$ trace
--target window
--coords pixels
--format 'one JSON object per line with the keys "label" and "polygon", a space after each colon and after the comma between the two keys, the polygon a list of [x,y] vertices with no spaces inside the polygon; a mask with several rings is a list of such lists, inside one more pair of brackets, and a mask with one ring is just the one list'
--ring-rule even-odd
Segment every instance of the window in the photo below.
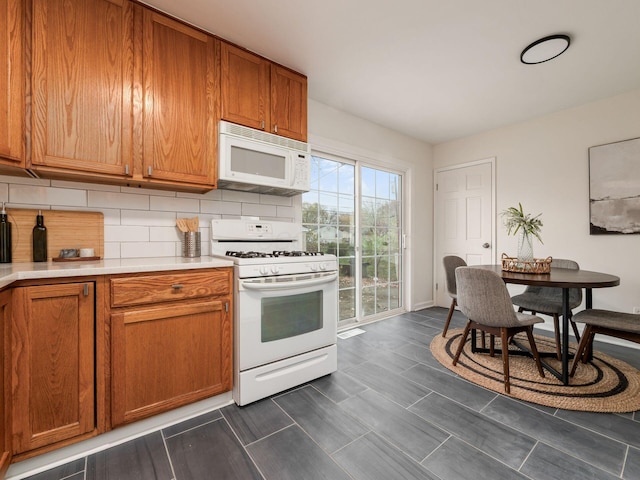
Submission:
{"label": "window", "polygon": [[402,308],[402,219],[401,174],[361,165],[357,162],[332,159],[314,155],[311,161],[311,190],[302,196],[303,225],[306,230],[306,246],[308,250],[334,254],[338,257],[339,289],[339,319],[341,323],[366,320]]}

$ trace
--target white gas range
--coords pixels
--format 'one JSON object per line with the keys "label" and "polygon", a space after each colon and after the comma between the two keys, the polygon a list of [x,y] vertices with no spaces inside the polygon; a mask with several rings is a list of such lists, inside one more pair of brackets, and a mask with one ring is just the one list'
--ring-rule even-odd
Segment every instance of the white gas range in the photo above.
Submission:
{"label": "white gas range", "polygon": [[338,303],[337,282],[337,258],[333,255],[300,251],[302,243],[302,225],[294,223],[251,219],[212,219],[211,232],[211,255],[233,261],[235,278],[234,351],[234,400],[241,406],[330,373],[337,369],[337,351],[336,344]]}

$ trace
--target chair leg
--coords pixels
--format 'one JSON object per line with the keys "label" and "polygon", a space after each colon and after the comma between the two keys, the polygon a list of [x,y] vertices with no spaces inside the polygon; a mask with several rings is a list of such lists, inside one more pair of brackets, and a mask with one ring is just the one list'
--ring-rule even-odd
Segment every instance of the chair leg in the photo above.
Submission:
{"label": "chair leg", "polygon": [[542,377],[545,377],[540,358],[539,353],[537,349],[533,335],[533,327],[529,327],[526,331],[527,335],[536,364],[538,371]]}
{"label": "chair leg", "polygon": [[507,332],[507,328],[501,328],[502,355],[504,375],[504,381],[505,391],[508,395],[510,392],[509,366],[508,337]]}
{"label": "chair leg", "polygon": [[446,337],[446,334],[450,324],[451,319],[453,315],[455,308],[457,304],[456,299],[454,298],[451,303],[446,321],[442,335],[444,337]]}
{"label": "chair leg", "polygon": [[570,321],[574,334],[575,337],[578,342],[580,341],[580,336],[579,331],[575,322],[571,319],[570,320]]}
{"label": "chair leg", "polygon": [[[490,357],[494,357],[495,355],[495,337],[494,335],[490,335]],[[484,336],[484,331],[483,334]]]}
{"label": "chair leg", "polygon": [[556,350],[557,360],[561,360],[562,357],[561,348],[560,331],[559,318],[558,314],[553,313],[554,328],[555,336]]}
{"label": "chair leg", "polygon": [[456,366],[457,363],[462,351],[471,327],[471,321],[468,321],[466,325],[455,356],[454,357],[453,362],[453,366]]}
{"label": "chair leg", "polygon": [[584,360],[586,358],[588,347],[588,345],[592,344],[594,335],[592,332],[592,328],[591,325],[586,325],[576,352],[573,361],[570,371],[569,376],[572,377],[574,376],[577,366],[578,362],[583,359],[583,363],[587,363]]}

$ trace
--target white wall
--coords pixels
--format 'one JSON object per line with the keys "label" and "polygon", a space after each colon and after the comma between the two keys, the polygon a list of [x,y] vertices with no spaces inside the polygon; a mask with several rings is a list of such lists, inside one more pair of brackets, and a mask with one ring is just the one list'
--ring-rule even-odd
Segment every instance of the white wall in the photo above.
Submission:
{"label": "white wall", "polygon": [[[574,258],[583,269],[610,273],[620,276],[621,286],[594,291],[594,307],[631,312],[633,307],[640,305],[640,235],[589,235],[589,190],[588,147],[632,138],[640,137],[640,89],[631,92],[518,124],[462,139],[434,146],[433,155],[434,169],[493,156],[497,157],[497,213],[521,202],[526,211],[535,214],[542,212],[543,225],[542,234],[543,244],[533,244],[536,257]],[[498,220],[497,243],[498,253],[516,254],[515,238],[507,236],[503,225]]]}
{"label": "white wall", "polygon": [[318,102],[309,100],[309,128],[311,145],[334,154],[360,159],[402,170],[407,170],[407,184],[403,186],[406,197],[405,205],[408,221],[406,226],[410,297],[408,307],[413,310],[432,305],[433,278],[430,273],[432,269],[433,231],[433,203],[432,186],[433,182],[432,147],[428,144],[357,117],[345,113]]}

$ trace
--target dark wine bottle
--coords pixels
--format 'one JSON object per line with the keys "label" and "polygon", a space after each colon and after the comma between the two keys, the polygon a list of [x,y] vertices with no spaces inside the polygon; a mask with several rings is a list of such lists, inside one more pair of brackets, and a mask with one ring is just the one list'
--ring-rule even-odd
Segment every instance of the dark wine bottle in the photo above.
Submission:
{"label": "dark wine bottle", "polygon": [[33,229],[33,262],[47,262],[47,232],[41,211],[39,209],[36,219],[36,224]]}
{"label": "dark wine bottle", "polygon": [[0,263],[12,263],[12,225],[8,220],[4,201],[2,205],[2,210],[0,214]]}

